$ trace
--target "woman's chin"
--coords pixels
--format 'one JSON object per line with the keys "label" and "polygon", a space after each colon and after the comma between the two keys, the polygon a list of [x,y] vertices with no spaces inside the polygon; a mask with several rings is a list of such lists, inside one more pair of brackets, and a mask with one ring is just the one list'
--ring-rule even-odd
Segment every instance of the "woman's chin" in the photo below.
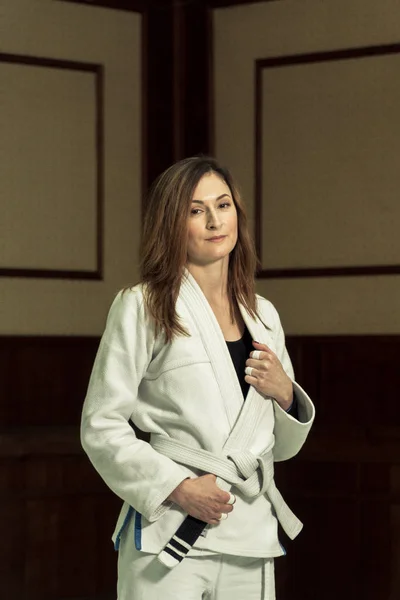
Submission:
{"label": "woman's chin", "polygon": [[189,260],[187,265],[192,265],[200,267],[204,267],[221,264],[221,266],[229,262],[229,254],[218,256],[210,256],[198,258],[194,260]]}

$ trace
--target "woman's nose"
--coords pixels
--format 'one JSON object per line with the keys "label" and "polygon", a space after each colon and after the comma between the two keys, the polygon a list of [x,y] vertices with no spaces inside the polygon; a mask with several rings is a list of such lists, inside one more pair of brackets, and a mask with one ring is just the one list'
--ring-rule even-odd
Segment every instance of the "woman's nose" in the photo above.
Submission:
{"label": "woman's nose", "polygon": [[216,213],[212,212],[212,214],[210,211],[207,221],[207,228],[210,229],[217,229],[220,225],[220,221]]}

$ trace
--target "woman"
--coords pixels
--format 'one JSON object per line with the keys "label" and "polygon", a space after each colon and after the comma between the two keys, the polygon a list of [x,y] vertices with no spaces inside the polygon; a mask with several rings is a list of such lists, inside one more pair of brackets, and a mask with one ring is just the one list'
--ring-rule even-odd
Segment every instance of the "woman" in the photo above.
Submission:
{"label": "woman", "polygon": [[[314,419],[314,408],[306,393],[295,381],[278,314],[272,304],[254,293],[255,253],[250,239],[242,200],[230,174],[212,158],[194,157],[178,162],[160,176],[150,191],[142,241],[141,284],[119,293],[112,304],[93,370],[82,414],[82,445],[107,485],[125,501],[113,537],[118,553],[118,600],[164,599],[274,600],[274,558],[285,553],[277,536],[277,520],[292,539],[303,527],[285,503],[274,484],[273,461],[290,459],[301,449]],[[151,435],[149,443],[137,439],[129,421]]]}

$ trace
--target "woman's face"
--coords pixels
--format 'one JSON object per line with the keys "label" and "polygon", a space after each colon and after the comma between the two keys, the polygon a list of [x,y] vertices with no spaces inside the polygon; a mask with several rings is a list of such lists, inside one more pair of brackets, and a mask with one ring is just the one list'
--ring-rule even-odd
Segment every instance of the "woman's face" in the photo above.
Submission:
{"label": "woman's face", "polygon": [[188,239],[188,262],[197,265],[205,265],[228,258],[230,253],[236,245],[238,235],[237,226],[237,211],[229,188],[223,180],[215,173],[203,175],[196,188],[192,200],[189,218]]}

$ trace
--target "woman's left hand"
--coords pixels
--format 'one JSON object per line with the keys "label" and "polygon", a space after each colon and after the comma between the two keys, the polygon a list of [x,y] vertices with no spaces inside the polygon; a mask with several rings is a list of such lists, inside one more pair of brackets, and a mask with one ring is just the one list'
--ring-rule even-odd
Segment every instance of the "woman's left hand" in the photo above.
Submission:
{"label": "woman's left hand", "polygon": [[246,372],[245,381],[256,388],[261,394],[274,398],[279,404],[283,410],[287,410],[291,406],[293,399],[293,384],[291,380],[284,370],[281,363],[274,352],[266,345],[253,341],[253,346],[257,352],[254,357],[254,352],[250,353],[250,357],[246,362]]}

